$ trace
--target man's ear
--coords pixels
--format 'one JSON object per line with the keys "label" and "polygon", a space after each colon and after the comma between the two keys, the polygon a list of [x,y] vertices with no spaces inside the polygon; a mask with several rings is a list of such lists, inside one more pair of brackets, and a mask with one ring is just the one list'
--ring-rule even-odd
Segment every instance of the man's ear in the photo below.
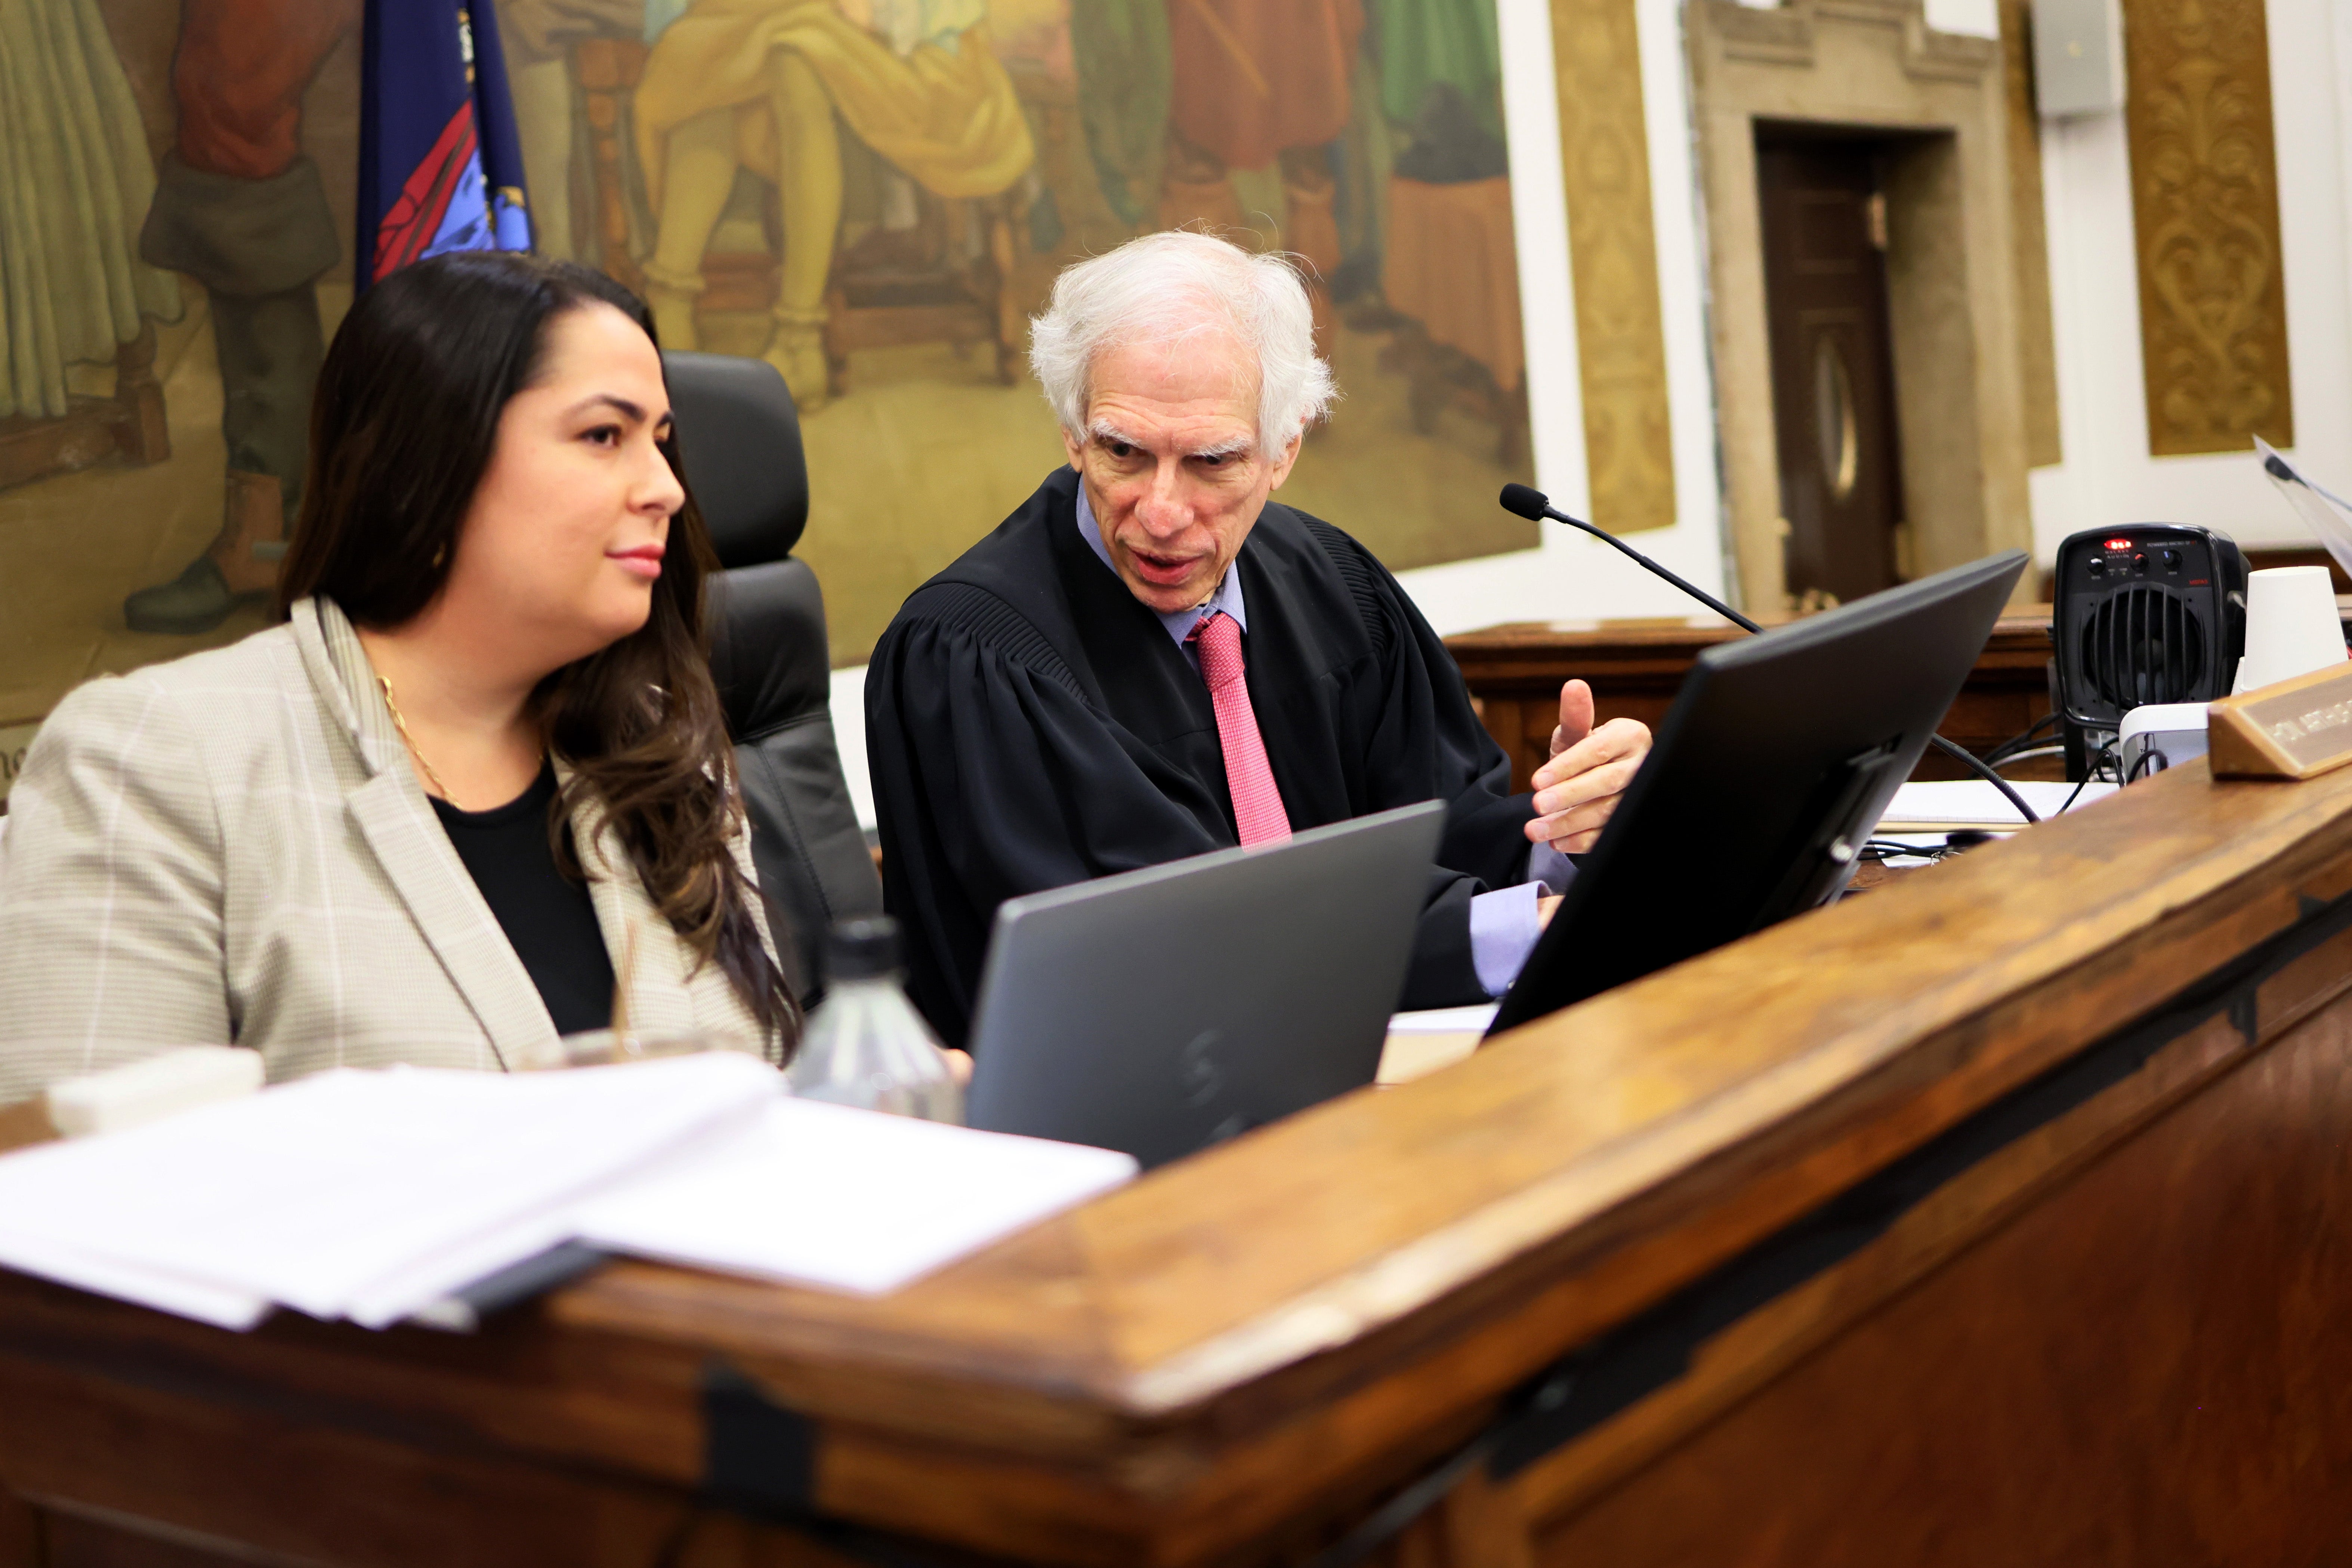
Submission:
{"label": "man's ear", "polygon": [[1083,473],[1083,458],[1087,444],[1086,438],[1075,435],[1065,427],[1060,431],[1069,466],[1075,470]]}
{"label": "man's ear", "polygon": [[1294,435],[1272,467],[1269,489],[1278,489],[1286,480],[1295,463],[1303,445],[1303,429]]}

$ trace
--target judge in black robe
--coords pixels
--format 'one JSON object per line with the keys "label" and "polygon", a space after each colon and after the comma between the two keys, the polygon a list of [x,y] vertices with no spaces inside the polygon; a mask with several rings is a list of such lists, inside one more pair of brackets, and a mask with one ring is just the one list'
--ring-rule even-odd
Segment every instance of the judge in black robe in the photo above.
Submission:
{"label": "judge in black robe", "polygon": [[[879,643],[867,675],[868,746],[880,820],[887,905],[901,924],[914,1000],[950,1045],[963,1044],[995,907],[1005,899],[1234,846],[1238,841],[1209,689],[1156,616],[1091,550],[1076,518],[1076,473],[1062,468],[998,529],[909,598]],[[1408,1008],[1486,1001],[1471,959],[1470,898],[1527,879],[1530,795],[1509,793],[1509,762],[1477,718],[1453,659],[1391,575],[1360,544],[1331,524],[1269,501],[1235,559],[1248,615],[1246,685],[1272,769],[1295,832],[1426,799],[1450,805],[1404,992]]]}
{"label": "judge in black robe", "polygon": [[[994,910],[1006,899],[1234,846],[1240,842],[1213,699],[1180,637],[1216,612],[1237,580],[1247,696],[1289,828],[1295,832],[1431,799],[1449,806],[1403,992],[1405,1006],[1422,1008],[1486,1001],[1473,939],[1473,899],[1525,881],[1535,838],[1566,850],[1586,848],[1649,746],[1646,729],[1622,719],[1590,733],[1590,693],[1578,682],[1535,796],[1510,794],[1508,760],[1481,725],[1454,662],[1391,574],[1339,528],[1271,500],[1333,388],[1314,347],[1306,290],[1286,265],[1205,236],[1163,232],[1066,270],[1036,330],[1033,361],[1061,420],[1069,461],[995,531],[909,597],[877,645],[866,680],[869,761],[881,827],[886,903],[901,925],[913,998],[950,1046],[964,1044]],[[1538,904],[1531,891],[1497,901],[1525,912],[1505,981],[1532,940]]]}

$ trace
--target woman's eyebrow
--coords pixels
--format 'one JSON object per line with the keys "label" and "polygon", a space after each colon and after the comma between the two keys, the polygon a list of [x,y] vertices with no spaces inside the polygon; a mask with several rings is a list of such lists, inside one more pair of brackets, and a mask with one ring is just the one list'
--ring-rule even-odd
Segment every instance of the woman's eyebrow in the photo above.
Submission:
{"label": "woman's eyebrow", "polygon": [[[575,415],[600,405],[610,406],[633,423],[643,423],[648,416],[643,406],[620,396],[610,394],[598,394],[583,399],[568,412]],[[669,422],[672,416],[667,410],[660,416],[663,422]]]}

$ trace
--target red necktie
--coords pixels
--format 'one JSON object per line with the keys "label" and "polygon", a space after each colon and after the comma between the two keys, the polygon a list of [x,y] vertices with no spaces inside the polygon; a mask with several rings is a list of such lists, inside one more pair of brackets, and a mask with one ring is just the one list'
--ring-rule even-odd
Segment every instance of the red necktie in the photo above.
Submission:
{"label": "red necktie", "polygon": [[1202,674],[1212,697],[1241,846],[1285,842],[1292,833],[1255,717],[1247,689],[1240,627],[1232,617],[1220,610],[1202,621],[1191,637],[1197,646]]}

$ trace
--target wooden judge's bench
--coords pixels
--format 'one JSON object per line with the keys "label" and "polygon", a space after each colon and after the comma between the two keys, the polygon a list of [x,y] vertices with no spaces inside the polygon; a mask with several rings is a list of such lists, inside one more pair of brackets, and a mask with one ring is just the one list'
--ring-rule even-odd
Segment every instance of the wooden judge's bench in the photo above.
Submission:
{"label": "wooden judge's bench", "polygon": [[[1445,639],[1488,729],[1513,761],[1514,788],[1526,790],[1532,773],[1547,757],[1563,682],[1582,678],[1592,687],[1599,720],[1627,716],[1654,727],[1663,719],[1697,657],[1706,648],[1750,635],[1712,616],[1505,625]],[[1946,737],[1979,754],[2021,734],[2051,710],[2052,612],[2045,606],[2013,607],[1997,622],[1965,685],[1938,729]],[[1961,766],[1929,750],[1914,776],[1924,779],[1968,777]],[[2063,778],[2062,762],[2050,757],[2003,769],[2011,778]],[[2313,564],[2308,552],[2269,552],[2253,563]],[[2338,595],[2338,610],[2352,642],[2352,595]]]}
{"label": "wooden judge's bench", "polygon": [[[1160,1172],[887,1299],[866,1301],[640,1265],[618,1265],[464,1337],[277,1320],[241,1336],[0,1274],[0,1566],[181,1568],[227,1563],[404,1568],[892,1563],[1519,1565],[2259,1564],[2343,1563],[2352,1547],[2352,768],[2300,784],[2213,784],[2200,761],[2061,819],[1558,1014],[1418,1082],[1360,1092]],[[775,1193],[780,1224],[825,1193]]]}
{"label": "wooden judge's bench", "polygon": [[[1656,728],[1701,652],[1717,644],[1744,639],[1751,634],[1710,616],[1507,625],[1445,639],[1487,727],[1512,759],[1515,789],[1527,790],[1531,773],[1549,756],[1549,740],[1558,721],[1560,686],[1570,678],[1583,679],[1593,688],[1597,719],[1633,718]],[[2049,710],[2050,612],[2043,608],[2011,612],[1999,620],[1940,732],[1979,753],[2021,734]],[[1963,777],[1961,767],[1929,751],[1915,777]],[[2011,777],[2063,777],[2063,768],[2011,770]]]}

